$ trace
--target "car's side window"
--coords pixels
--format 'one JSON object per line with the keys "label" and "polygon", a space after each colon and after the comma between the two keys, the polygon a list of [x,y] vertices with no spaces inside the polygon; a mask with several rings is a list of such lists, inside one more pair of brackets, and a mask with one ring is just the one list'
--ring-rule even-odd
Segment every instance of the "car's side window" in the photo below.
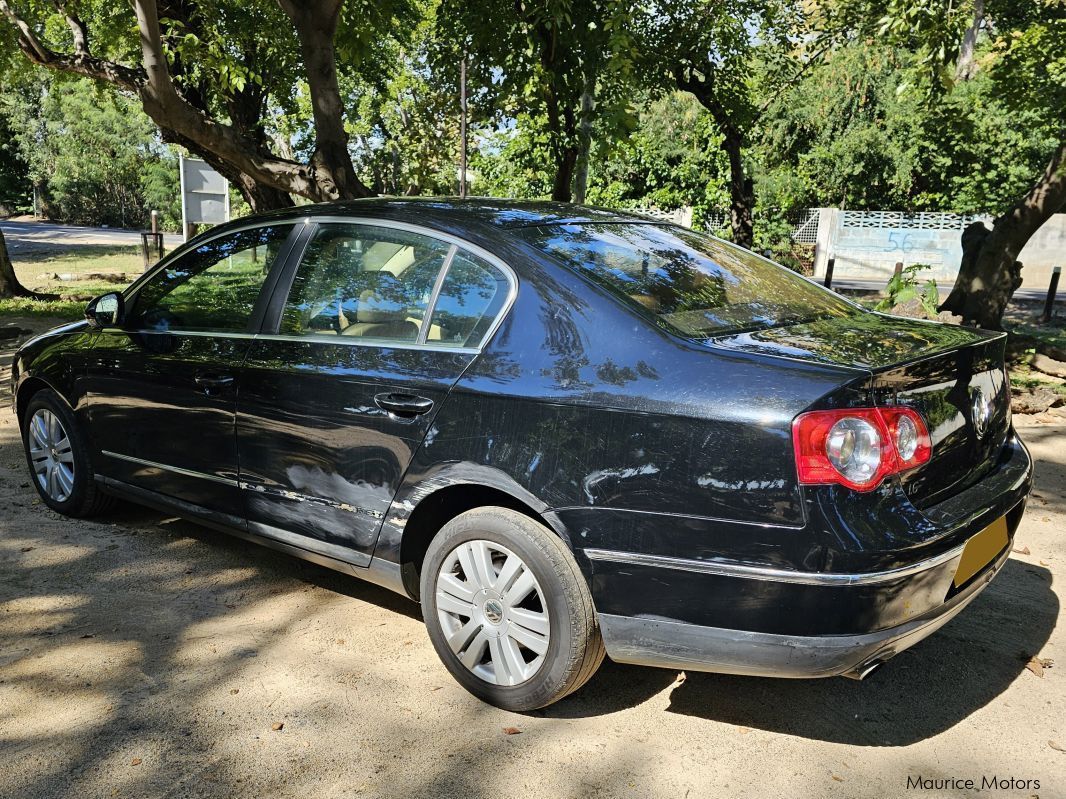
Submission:
{"label": "car's side window", "polygon": [[439,346],[477,348],[506,303],[510,288],[509,280],[499,269],[478,256],[460,250],[452,259],[433,310],[426,342]]}
{"label": "car's side window", "polygon": [[292,229],[291,223],[240,231],[208,241],[164,268],[140,288],[126,327],[139,330],[173,331],[246,332],[255,305],[267,275]]}
{"label": "car's side window", "polygon": [[380,342],[414,343],[417,339],[439,274],[447,259],[452,245],[428,236],[387,227],[359,224],[326,223],[319,226],[308,245],[297,270],[282,315],[280,333],[287,335],[325,335]]}

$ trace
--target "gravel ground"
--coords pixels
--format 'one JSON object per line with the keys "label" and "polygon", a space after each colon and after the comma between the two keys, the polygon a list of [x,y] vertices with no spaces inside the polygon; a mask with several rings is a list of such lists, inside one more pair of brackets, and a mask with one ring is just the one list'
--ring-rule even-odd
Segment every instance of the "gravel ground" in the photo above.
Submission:
{"label": "gravel ground", "polygon": [[[96,521],[67,520],[41,506],[29,482],[14,419],[0,396],[0,718],[0,797],[346,797],[350,796],[743,797],[1019,796],[1066,797],[1066,659],[1055,580],[1066,564],[1066,413],[1015,418],[1038,463],[1036,493],[1017,538],[1017,550],[993,585],[960,617],[862,683],[845,680],[781,681],[607,665],[581,692],[544,711],[517,715],[483,705],[458,687],[437,661],[414,604],[378,588],[179,520],[127,505]],[[1006,790],[907,790],[907,779],[1029,779],[1029,785]],[[1039,675],[1025,665],[1034,656],[1055,661]]]}

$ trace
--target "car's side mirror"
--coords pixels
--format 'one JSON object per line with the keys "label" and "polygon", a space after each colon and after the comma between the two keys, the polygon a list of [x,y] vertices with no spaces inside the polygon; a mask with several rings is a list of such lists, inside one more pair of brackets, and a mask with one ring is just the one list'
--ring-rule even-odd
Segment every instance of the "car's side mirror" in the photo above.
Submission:
{"label": "car's side mirror", "polygon": [[112,292],[96,298],[89,302],[85,310],[85,317],[91,327],[95,329],[118,326],[122,324],[124,312],[124,303],[123,296],[117,292]]}

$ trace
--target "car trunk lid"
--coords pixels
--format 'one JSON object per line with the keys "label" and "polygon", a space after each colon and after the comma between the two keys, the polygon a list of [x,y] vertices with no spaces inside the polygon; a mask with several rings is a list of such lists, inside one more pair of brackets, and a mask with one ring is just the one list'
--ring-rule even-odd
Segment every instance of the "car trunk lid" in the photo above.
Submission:
{"label": "car trunk lid", "polygon": [[1009,387],[1004,366],[1005,335],[961,327],[859,312],[853,316],[812,321],[794,325],[716,337],[707,341],[709,345],[782,357],[820,362],[865,369],[870,373],[868,385],[876,404],[898,404],[913,408],[926,420],[933,446],[931,461],[899,476],[900,484],[917,507],[927,507],[977,482],[993,468],[1008,437],[1010,428]]}

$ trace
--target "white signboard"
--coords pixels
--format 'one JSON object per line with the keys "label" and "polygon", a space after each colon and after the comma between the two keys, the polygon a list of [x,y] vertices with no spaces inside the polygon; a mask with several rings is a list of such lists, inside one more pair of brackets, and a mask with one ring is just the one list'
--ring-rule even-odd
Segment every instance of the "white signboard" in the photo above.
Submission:
{"label": "white signboard", "polygon": [[229,220],[229,194],[227,181],[203,160],[181,156],[179,162],[181,190],[183,231],[187,239],[188,225],[193,224],[219,224]]}

